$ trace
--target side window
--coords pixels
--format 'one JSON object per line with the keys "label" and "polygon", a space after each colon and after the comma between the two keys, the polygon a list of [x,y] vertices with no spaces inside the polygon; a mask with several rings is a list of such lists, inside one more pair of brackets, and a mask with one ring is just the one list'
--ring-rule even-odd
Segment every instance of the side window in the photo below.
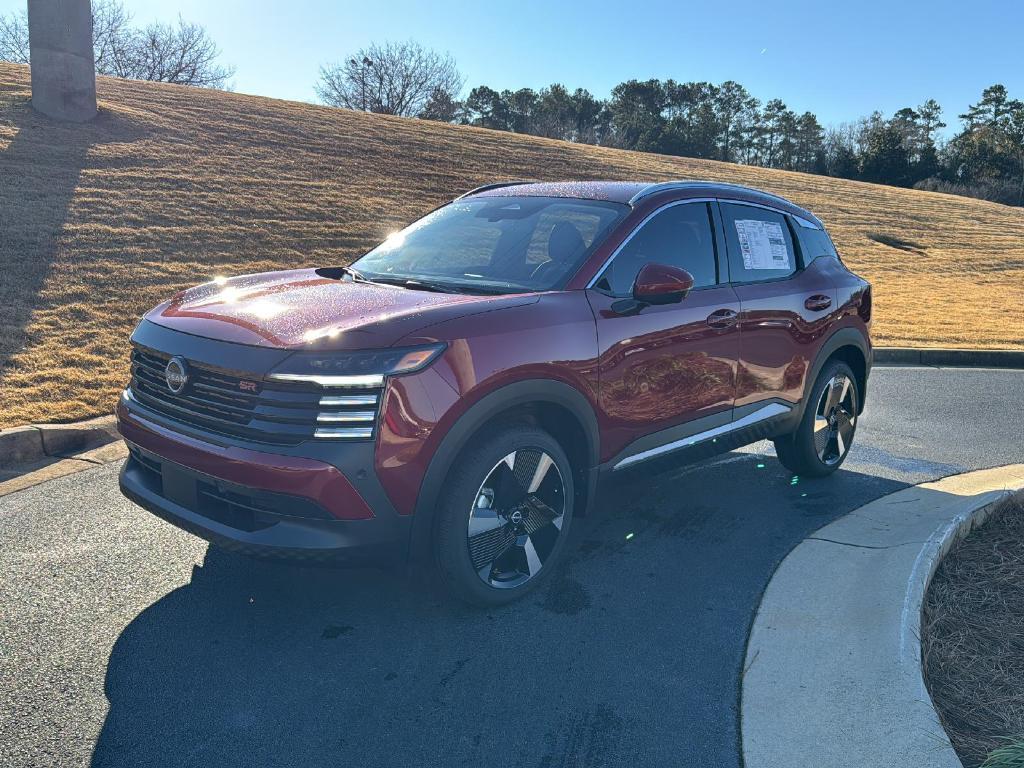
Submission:
{"label": "side window", "polygon": [[657,214],[634,233],[608,266],[595,286],[617,295],[628,295],[637,274],[646,263],[656,263],[682,268],[693,274],[695,288],[713,285],[718,283],[715,246],[707,203],[690,203],[672,206]]}
{"label": "side window", "polygon": [[756,282],[787,277],[795,272],[797,265],[794,245],[790,228],[783,214],[757,207],[730,203],[720,203],[729,255],[730,277],[732,282]]}
{"label": "side window", "polygon": [[836,250],[828,234],[823,230],[798,227],[798,232],[804,257],[805,266],[819,256],[827,256],[838,258]]}

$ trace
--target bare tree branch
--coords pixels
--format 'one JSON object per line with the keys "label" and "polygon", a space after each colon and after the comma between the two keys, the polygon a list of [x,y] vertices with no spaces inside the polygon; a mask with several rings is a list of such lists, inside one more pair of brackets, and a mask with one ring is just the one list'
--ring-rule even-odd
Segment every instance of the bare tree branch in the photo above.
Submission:
{"label": "bare tree branch", "polygon": [[0,61],[29,64],[29,40],[27,14],[25,11],[12,13],[8,16],[0,17]]}
{"label": "bare tree branch", "polygon": [[[154,23],[142,29],[131,27],[131,16],[118,0],[95,0],[92,6],[93,38],[94,55],[97,74],[124,78],[165,82],[212,88],[224,88],[235,69],[216,63],[221,52],[202,26],[179,19],[176,24]],[[22,11],[0,18],[0,60],[29,64],[29,37],[26,12]]]}
{"label": "bare tree branch", "polygon": [[373,44],[343,62],[321,66],[319,82],[314,86],[319,97],[325,104],[363,111],[404,116],[420,116],[433,103],[446,99],[454,102],[462,88],[463,80],[451,56],[426,49],[412,41],[395,43]]}

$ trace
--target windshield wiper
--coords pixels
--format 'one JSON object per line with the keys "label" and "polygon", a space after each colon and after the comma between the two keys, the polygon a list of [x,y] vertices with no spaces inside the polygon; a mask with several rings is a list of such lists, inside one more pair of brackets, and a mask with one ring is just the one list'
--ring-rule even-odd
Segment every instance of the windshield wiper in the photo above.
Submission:
{"label": "windshield wiper", "polygon": [[375,276],[373,282],[399,286],[412,290],[417,290],[444,293],[475,294],[503,294],[503,290],[484,286],[466,285],[460,285],[430,281],[417,278],[406,278]]}
{"label": "windshield wiper", "polygon": [[374,282],[366,277],[360,272],[348,266],[344,266],[340,268],[343,273],[349,275],[353,280],[361,282]]}

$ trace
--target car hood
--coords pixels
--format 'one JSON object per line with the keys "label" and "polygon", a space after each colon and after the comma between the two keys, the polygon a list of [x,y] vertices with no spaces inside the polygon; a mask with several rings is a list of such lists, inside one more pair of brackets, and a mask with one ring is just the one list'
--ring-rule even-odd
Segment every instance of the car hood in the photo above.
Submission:
{"label": "car hood", "polygon": [[360,349],[390,346],[407,335],[431,325],[467,315],[537,301],[538,294],[486,296],[429,292],[362,282],[343,281],[319,275],[314,269],[248,275],[209,283],[181,292],[145,315],[150,322],[185,333],[242,344],[273,348]]}

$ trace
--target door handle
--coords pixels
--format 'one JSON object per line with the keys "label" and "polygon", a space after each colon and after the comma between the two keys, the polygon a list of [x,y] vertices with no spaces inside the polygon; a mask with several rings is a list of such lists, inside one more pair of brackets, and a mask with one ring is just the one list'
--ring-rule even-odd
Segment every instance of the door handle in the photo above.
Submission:
{"label": "door handle", "polygon": [[706,319],[707,326],[718,329],[723,329],[731,327],[737,323],[737,313],[730,309],[724,308],[712,312]]}
{"label": "door handle", "polygon": [[822,294],[816,294],[806,298],[804,304],[805,308],[811,311],[822,311],[829,308],[832,304],[832,300],[829,296]]}

